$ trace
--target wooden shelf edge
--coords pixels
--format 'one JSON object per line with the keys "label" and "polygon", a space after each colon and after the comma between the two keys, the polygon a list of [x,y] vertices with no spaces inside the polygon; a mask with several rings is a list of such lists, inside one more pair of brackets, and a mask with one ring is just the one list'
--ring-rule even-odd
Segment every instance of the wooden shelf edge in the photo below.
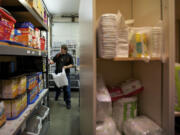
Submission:
{"label": "wooden shelf edge", "polygon": [[155,57],[153,58],[148,59],[142,58],[119,58],[107,59],[101,58],[97,58],[97,60],[105,60],[118,61],[148,61],[146,62],[151,61],[161,61],[161,58]]}

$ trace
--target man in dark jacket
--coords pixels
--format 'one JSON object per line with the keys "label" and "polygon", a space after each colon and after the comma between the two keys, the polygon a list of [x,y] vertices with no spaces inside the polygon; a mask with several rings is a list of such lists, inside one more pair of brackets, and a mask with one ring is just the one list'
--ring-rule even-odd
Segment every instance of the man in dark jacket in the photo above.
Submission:
{"label": "man in dark jacket", "polygon": [[[56,68],[55,73],[57,74],[63,71],[62,70],[64,67],[68,81],[68,86],[64,86],[63,88],[64,96],[64,100],[66,103],[67,110],[68,109],[72,108],[71,107],[71,96],[70,79],[70,68],[72,68],[74,63],[73,60],[72,56],[68,53],[67,54],[68,49],[66,45],[62,45],[61,48],[61,49],[60,53],[56,54],[54,58],[50,62],[50,64],[52,64],[56,63]],[[56,86],[55,87],[56,93],[55,100],[57,101],[61,91],[61,89]]]}

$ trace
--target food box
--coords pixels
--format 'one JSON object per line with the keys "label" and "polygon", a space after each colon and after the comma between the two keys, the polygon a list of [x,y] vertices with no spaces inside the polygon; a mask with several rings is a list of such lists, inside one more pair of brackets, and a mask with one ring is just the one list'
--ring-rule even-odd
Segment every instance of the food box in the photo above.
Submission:
{"label": "food box", "polygon": [[9,119],[12,117],[11,106],[11,101],[10,100],[6,100],[4,101],[5,107],[5,114],[8,120]]}
{"label": "food box", "polygon": [[26,92],[26,85],[27,81],[26,76],[20,76],[18,79],[18,95],[20,95]]}
{"label": "food box", "polygon": [[18,94],[18,87],[17,78],[12,78],[8,80],[0,80],[0,97],[6,99],[10,99],[15,98]]}
{"label": "food box", "polygon": [[30,27],[28,28],[17,28],[18,32],[19,30],[21,34],[15,35],[14,40],[17,42],[19,42],[25,45],[25,46],[32,47],[33,47],[33,35],[34,29]]}
{"label": "food box", "polygon": [[11,33],[14,28],[14,24],[16,23],[16,20],[11,16],[2,8],[0,8],[0,40],[10,40]]}
{"label": "food box", "polygon": [[16,117],[20,114],[22,110],[21,109],[21,98],[21,97],[14,100],[11,101],[12,108],[11,112],[12,110],[12,118]]}

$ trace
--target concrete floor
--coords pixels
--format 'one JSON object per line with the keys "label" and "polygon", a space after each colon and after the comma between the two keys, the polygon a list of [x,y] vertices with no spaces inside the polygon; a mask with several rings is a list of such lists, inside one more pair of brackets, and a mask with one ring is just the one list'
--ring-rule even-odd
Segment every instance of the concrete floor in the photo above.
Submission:
{"label": "concrete floor", "polygon": [[72,92],[71,94],[71,98],[72,106],[70,110],[67,110],[64,102],[62,97],[64,97],[61,95],[58,101],[54,101],[54,96],[55,92],[50,92],[50,127],[47,134],[45,135],[80,135],[80,133],[79,128],[80,130],[79,123],[79,93],[77,92]]}

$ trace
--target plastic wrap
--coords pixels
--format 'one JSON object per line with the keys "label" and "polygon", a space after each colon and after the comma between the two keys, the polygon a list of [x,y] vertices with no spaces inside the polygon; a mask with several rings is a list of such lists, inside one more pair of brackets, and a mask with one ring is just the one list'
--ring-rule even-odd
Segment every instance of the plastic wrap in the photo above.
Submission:
{"label": "plastic wrap", "polygon": [[118,42],[117,43],[118,39],[118,33],[117,28],[118,30],[117,22],[116,17],[117,19],[117,15],[115,14],[105,14],[101,16],[99,20],[98,33],[98,47],[99,57],[108,59],[116,57],[115,56],[116,46]]}
{"label": "plastic wrap", "polygon": [[129,51],[128,38],[128,27],[125,23],[124,17],[122,15],[120,11],[119,11],[117,15],[118,31],[118,42],[116,46],[116,57],[121,57],[119,58],[126,57],[126,59],[129,55]]}
{"label": "plastic wrap", "polygon": [[138,117],[134,119],[130,119],[125,122],[123,127],[123,131],[125,134],[126,135],[162,135],[162,130],[158,125],[148,118],[144,116],[140,116],[142,117]]}
{"label": "plastic wrap", "polygon": [[110,95],[102,80],[100,80],[102,79],[98,80],[97,90],[97,94],[96,98],[97,102],[96,115],[97,116],[96,121],[104,121],[104,120],[107,116],[111,116],[112,114],[112,104]]}
{"label": "plastic wrap", "polygon": [[117,130],[115,123],[111,117],[106,117],[104,121],[104,122],[96,124],[96,135],[116,135],[117,134],[118,135]]}
{"label": "plastic wrap", "polygon": [[109,92],[111,96],[111,98],[113,102],[118,100],[124,97],[129,97],[134,96],[138,94],[142,91],[144,90],[144,89],[140,81],[138,80],[131,79],[126,81],[125,81],[120,84],[122,85],[112,87],[108,87]]}
{"label": "plastic wrap", "polygon": [[129,30],[129,56],[131,57],[135,57],[144,58],[145,61],[149,61],[151,54],[150,48],[152,45],[151,34],[152,36],[152,27],[130,27]]}
{"label": "plastic wrap", "polygon": [[137,115],[137,97],[132,97],[128,98],[124,98],[119,100],[115,102],[113,102],[113,119],[115,120],[118,130],[122,132],[123,127],[123,123],[127,120],[131,118],[135,118]]}
{"label": "plastic wrap", "polygon": [[176,63],[175,68],[175,84],[176,88],[175,93],[175,100],[176,98],[175,103],[175,109],[176,111],[180,111],[180,64]]}

